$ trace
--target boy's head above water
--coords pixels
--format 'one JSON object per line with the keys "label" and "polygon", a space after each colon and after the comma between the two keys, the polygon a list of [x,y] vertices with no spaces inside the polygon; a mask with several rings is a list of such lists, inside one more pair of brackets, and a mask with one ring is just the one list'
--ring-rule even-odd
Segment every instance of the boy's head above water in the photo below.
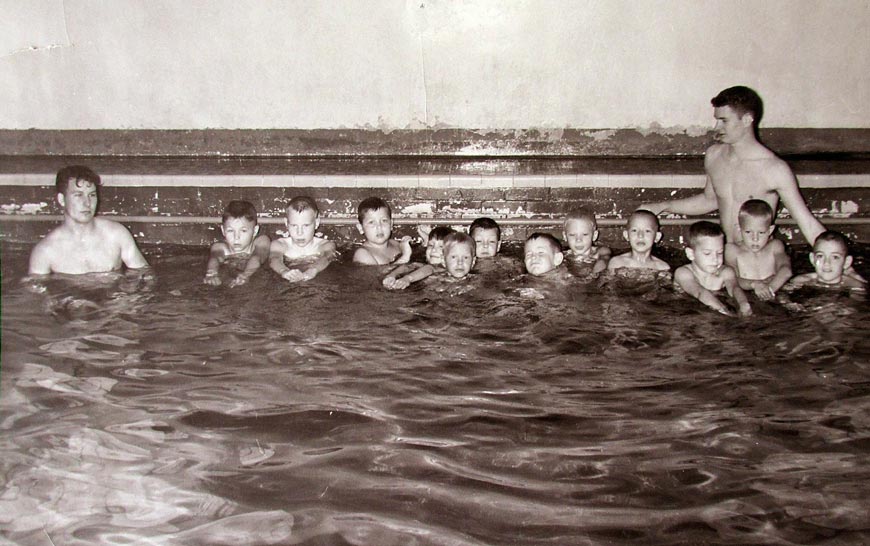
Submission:
{"label": "boy's head above water", "polygon": [[474,266],[476,259],[476,245],[474,240],[471,236],[464,233],[454,231],[445,237],[443,241],[443,259],[445,267],[449,275],[455,278],[462,278],[466,276]]}
{"label": "boy's head above water", "polygon": [[319,210],[314,200],[309,197],[303,196],[293,197],[286,209],[286,213],[285,224],[288,230],[288,236],[292,241],[294,245],[301,246],[306,246],[314,239],[316,230],[320,223]]}
{"label": "boy's head above water", "polygon": [[358,231],[363,234],[367,242],[381,245],[385,244],[389,241],[392,230],[392,220],[390,207],[383,199],[376,197],[370,197],[363,200],[358,206]]}
{"label": "boy's head above water", "polygon": [[828,229],[817,237],[813,245],[813,250],[809,257],[817,275],[818,281],[825,284],[837,284],[841,282],[844,270],[848,269],[852,264],[852,258],[849,254],[848,245],[848,240],[842,233]]}
{"label": "boy's head above water", "polygon": [[427,263],[434,265],[444,265],[444,257],[443,250],[445,239],[455,231],[447,226],[436,226],[429,232],[428,237],[425,254]]}
{"label": "boy's head above water", "polygon": [[501,231],[500,227],[496,221],[490,218],[483,217],[473,221],[469,228],[469,234],[474,240],[477,258],[491,258],[496,256],[500,249],[500,243]]}
{"label": "boy's head above water", "polygon": [[662,236],[659,221],[657,216],[648,210],[640,209],[632,213],[623,232],[623,236],[630,246],[633,252],[649,252],[655,244],[659,242]]}
{"label": "boy's head above water", "polygon": [[561,248],[561,244],[553,235],[546,233],[533,233],[526,241],[524,247],[524,261],[526,269],[529,274],[537,276],[545,274],[557,268],[562,262],[564,258]]}
{"label": "boy's head above water", "polygon": [[226,243],[234,252],[244,251],[250,247],[259,230],[256,210],[251,202],[240,200],[234,200],[229,202],[223,213],[221,230]]}
{"label": "boy's head above water", "polygon": [[714,273],[722,267],[724,260],[725,237],[720,225],[709,221],[700,221],[694,223],[690,226],[687,247],[685,251],[688,259],[697,267],[707,273]]}
{"label": "boy's head above water", "polygon": [[758,252],[765,247],[775,228],[773,224],[773,210],[767,202],[757,199],[751,199],[743,203],[738,213],[738,222],[743,245],[753,252]]}
{"label": "boy's head above water", "polygon": [[585,209],[577,209],[568,213],[563,224],[563,236],[567,244],[572,252],[578,255],[584,255],[589,253],[598,237],[599,233],[597,227],[597,222],[594,215],[589,211]]}

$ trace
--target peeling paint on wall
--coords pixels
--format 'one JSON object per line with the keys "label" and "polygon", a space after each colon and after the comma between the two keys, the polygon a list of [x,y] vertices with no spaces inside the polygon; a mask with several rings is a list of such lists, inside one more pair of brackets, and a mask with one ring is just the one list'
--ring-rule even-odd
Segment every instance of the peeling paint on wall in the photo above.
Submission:
{"label": "peeling paint on wall", "polygon": [[0,205],[0,211],[4,214],[35,214],[43,212],[47,209],[49,203],[42,202],[40,203],[12,204]]}
{"label": "peeling paint on wall", "polygon": [[831,206],[830,215],[833,217],[837,217],[846,218],[859,212],[859,205],[855,202],[850,200],[848,201],[832,201]]}

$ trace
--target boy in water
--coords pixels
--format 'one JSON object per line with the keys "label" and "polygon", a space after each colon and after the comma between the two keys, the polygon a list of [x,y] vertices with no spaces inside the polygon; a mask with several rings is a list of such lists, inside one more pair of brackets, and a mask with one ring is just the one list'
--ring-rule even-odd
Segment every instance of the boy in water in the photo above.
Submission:
{"label": "boy in water", "polygon": [[444,238],[443,255],[444,268],[451,279],[455,281],[465,278],[474,266],[477,253],[475,240],[470,235],[463,233],[454,231]]}
{"label": "boy in water", "polygon": [[[316,236],[316,230],[320,224],[320,212],[314,200],[305,196],[293,197],[287,207],[285,222],[289,236],[271,241],[269,262],[271,268],[283,278],[291,282],[296,282],[310,280],[327,267],[336,254],[336,248],[334,242]],[[285,258],[297,267],[289,268],[285,263]]]}
{"label": "boy in water", "polygon": [[623,234],[624,239],[629,243],[630,251],[612,258],[607,265],[607,269],[612,271],[623,268],[638,269],[644,269],[656,271],[669,271],[670,267],[666,262],[652,255],[652,247],[659,242],[662,236],[657,216],[648,210],[639,209],[632,213]]}
{"label": "boy in water", "polygon": [[258,235],[259,228],[255,207],[249,201],[233,200],[227,206],[222,217],[221,230],[224,240],[212,244],[205,274],[204,283],[214,286],[220,285],[219,266],[229,260],[237,266],[241,265],[240,261],[244,261],[244,269],[230,282],[229,287],[241,286],[269,259],[270,249],[270,239],[266,234]]}
{"label": "boy in water", "polygon": [[737,304],[739,316],[747,316],[751,314],[751,309],[745,294],[738,284],[736,272],[729,266],[724,265],[724,255],[725,237],[720,225],[707,221],[699,221],[691,225],[688,238],[688,245],[685,251],[690,263],[680,267],[674,272],[674,285],[714,310],[727,315],[733,314],[715,294],[724,288]]}
{"label": "boy in water", "polygon": [[611,249],[605,246],[599,246],[595,244],[599,235],[596,218],[590,211],[583,209],[577,209],[572,211],[566,216],[563,227],[563,236],[569,247],[569,251],[565,253],[568,260],[576,264],[592,264],[592,274],[597,273],[606,269],[611,256]]}
{"label": "boy in water", "polygon": [[771,237],[775,227],[773,223],[773,211],[767,202],[757,199],[749,199],[741,206],[738,215],[738,220],[741,236],[739,242],[725,244],[725,263],[737,272],[739,285],[743,290],[753,291],[760,300],[772,300],[779,289],[788,281],[792,274],[791,264],[784,245],[780,240]]}
{"label": "boy in water", "polygon": [[524,247],[524,261],[527,272],[535,277],[546,276],[551,277],[558,276],[559,266],[563,263],[564,255],[562,251],[560,242],[552,234],[537,232],[529,236],[526,241]]}
{"label": "boy in water", "polygon": [[796,276],[789,281],[786,288],[791,289],[806,286],[829,288],[865,289],[866,284],[852,276],[844,275],[844,271],[852,265],[852,258],[849,254],[848,245],[848,239],[841,233],[831,230],[826,230],[817,237],[809,258],[814,268],[814,272]]}
{"label": "boy in water", "polygon": [[118,270],[123,265],[130,269],[148,269],[148,264],[138,248],[130,232],[119,223],[95,216],[99,200],[98,191],[101,182],[100,176],[88,167],[75,165],[62,168],[56,175],[56,198],[63,211],[63,222],[34,247],[29,260],[29,275],[47,275],[52,273],[71,274],[97,273]]}
{"label": "boy in water", "polygon": [[409,263],[400,265],[394,269],[383,279],[382,284],[389,289],[404,289],[413,283],[424,279],[435,273],[437,267],[444,267],[443,247],[445,239],[455,231],[446,226],[438,226],[427,232],[426,257],[426,263]]}
{"label": "boy in water", "polygon": [[410,262],[411,254],[410,237],[403,237],[401,242],[391,239],[392,229],[393,224],[389,205],[381,199],[376,197],[370,197],[363,200],[358,207],[358,230],[365,238],[364,244],[354,252],[353,262],[368,265],[404,264]]}
{"label": "boy in water", "polygon": [[480,259],[495,258],[499,251],[501,246],[501,231],[500,227],[496,221],[487,217],[482,217],[474,220],[470,226],[468,232],[474,241],[476,250],[476,258]]}

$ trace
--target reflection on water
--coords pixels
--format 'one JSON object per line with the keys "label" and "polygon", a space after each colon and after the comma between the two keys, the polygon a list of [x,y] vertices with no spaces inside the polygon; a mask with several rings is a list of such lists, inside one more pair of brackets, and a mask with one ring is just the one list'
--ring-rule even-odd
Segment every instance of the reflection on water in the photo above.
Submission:
{"label": "reflection on water", "polygon": [[557,287],[522,278],[499,282],[479,274],[468,291],[442,292],[418,284],[403,293],[382,290],[376,270],[336,263],[310,283],[289,285],[265,270],[233,290],[200,285],[205,250],[177,247],[156,257],[157,283],[132,287],[124,276],[51,280],[40,295],[19,286],[27,250],[3,245],[2,354],[0,532],[14,544],[858,544],[870,542],[870,512],[866,500],[870,474],[869,312],[866,302],[831,293],[814,294],[801,314],[760,302],[753,317],[741,320],[722,316],[675,295],[662,283],[621,279]]}

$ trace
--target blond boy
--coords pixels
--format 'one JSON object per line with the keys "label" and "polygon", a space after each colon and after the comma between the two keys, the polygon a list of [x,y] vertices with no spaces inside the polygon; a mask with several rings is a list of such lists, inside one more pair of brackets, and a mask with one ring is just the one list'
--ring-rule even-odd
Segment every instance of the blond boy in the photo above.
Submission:
{"label": "blond boy", "polygon": [[[286,209],[285,224],[289,235],[271,242],[269,266],[283,278],[290,282],[306,281],[312,279],[329,265],[336,255],[335,243],[316,235],[316,231],[320,224],[320,212],[314,200],[303,195],[292,199]],[[288,260],[292,268],[284,260]]]}
{"label": "blond boy", "polygon": [[771,300],[792,275],[791,263],[784,244],[779,240],[771,237],[775,227],[773,223],[773,211],[767,202],[757,199],[751,199],[742,204],[738,214],[738,220],[741,237],[738,242],[725,244],[725,263],[736,271],[740,287],[745,290],[754,292],[760,300]]}
{"label": "blond boy", "polygon": [[596,218],[590,211],[583,209],[577,209],[572,211],[567,215],[563,225],[563,236],[570,249],[565,254],[566,259],[577,264],[592,264],[592,273],[597,273],[606,269],[611,256],[611,251],[609,247],[596,245],[599,234]]}

